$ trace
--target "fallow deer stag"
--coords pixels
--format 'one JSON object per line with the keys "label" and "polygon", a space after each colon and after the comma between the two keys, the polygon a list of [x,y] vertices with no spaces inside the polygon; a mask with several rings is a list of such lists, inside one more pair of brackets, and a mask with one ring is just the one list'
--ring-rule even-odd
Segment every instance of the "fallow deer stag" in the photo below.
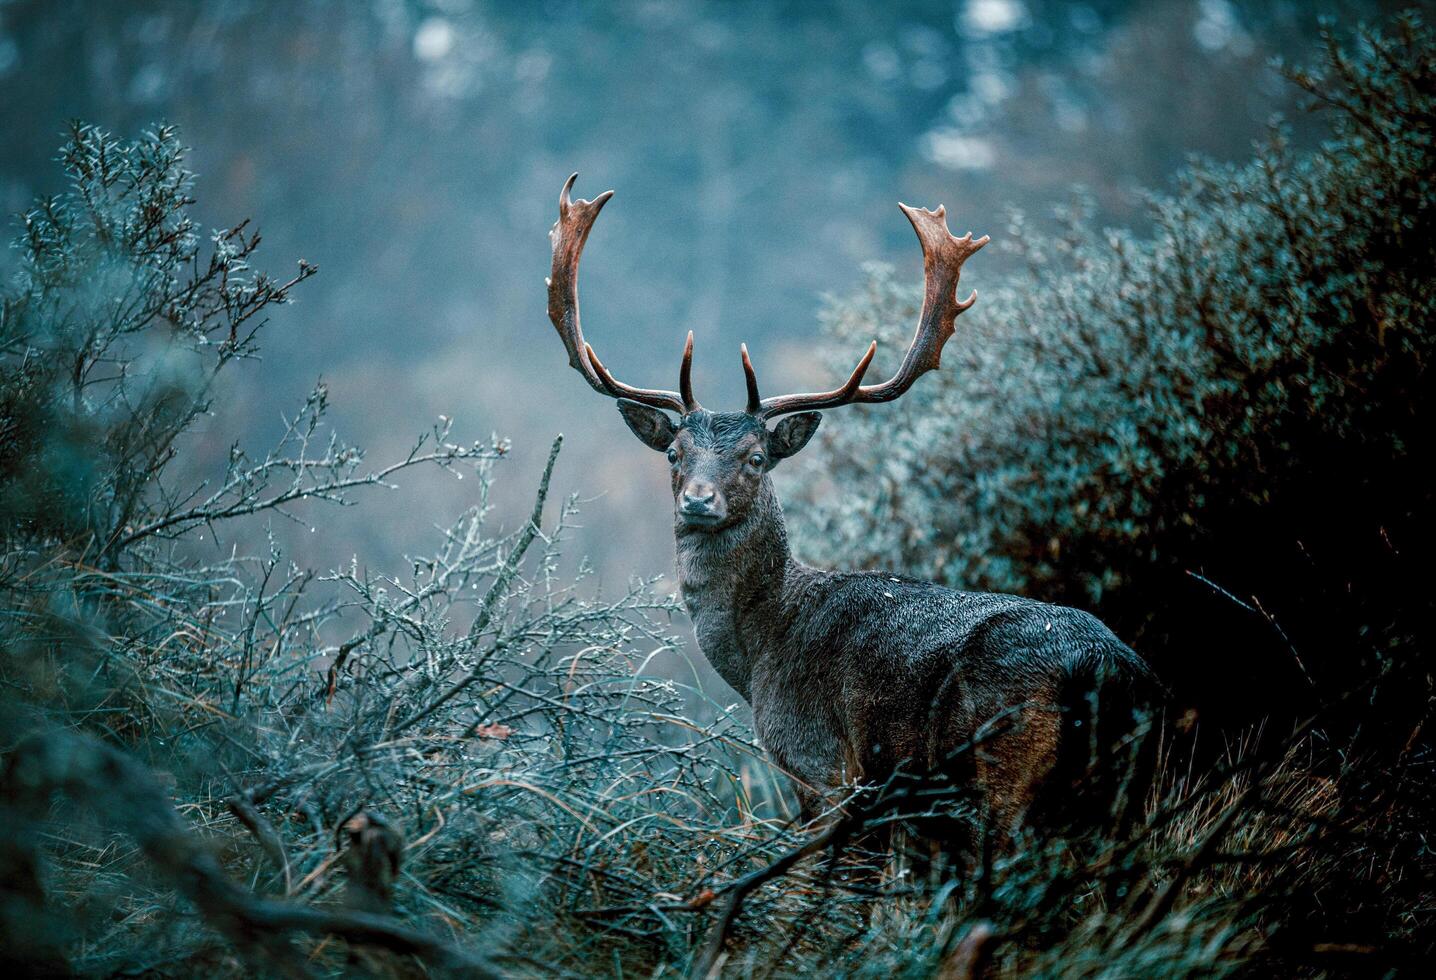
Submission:
{"label": "fallow deer stag", "polygon": [[862,384],[877,347],[873,341],[845,383],[827,392],[761,397],[746,345],[741,349],[748,404],[743,412],[710,412],[695,399],[691,383],[693,333],[687,333],[677,391],[633,388],[615,378],[585,341],[580,325],[577,283],[579,259],[594,222],[613,191],[589,201],[569,197],[576,174],[564,184],[555,226],[547,308],[573,366],[598,394],[616,399],[625,423],[644,444],[667,455],[671,470],[679,583],[702,651],[714,668],[752,707],[759,739],[779,767],[793,777],[805,816],[831,808],[855,784],[881,784],[898,772],[934,773],[969,786],[1000,830],[1012,831],[1056,782],[1065,793],[1088,770],[1061,767],[1064,756],[1089,758],[1098,725],[1082,728],[1102,690],[1143,691],[1151,679],[1145,663],[1098,620],[1085,612],[1008,595],[967,593],[882,572],[833,572],[808,567],[792,558],[781,508],[769,474],[778,463],[801,450],[818,429],[821,409],[898,399],[927,371],[935,370],[958,315],[976,301],[955,296],[962,264],[990,240],[951,236],[943,212],[900,206],[918,235],[924,258],[926,293],[915,336],[894,377],[877,385]]}

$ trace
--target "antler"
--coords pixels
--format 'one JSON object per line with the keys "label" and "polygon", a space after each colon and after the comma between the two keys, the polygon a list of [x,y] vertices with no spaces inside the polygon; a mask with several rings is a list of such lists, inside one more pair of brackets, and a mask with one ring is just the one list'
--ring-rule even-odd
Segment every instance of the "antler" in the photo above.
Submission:
{"label": "antler", "polygon": [[548,282],[548,313],[568,352],[570,365],[579,372],[594,390],[609,397],[630,399],[653,407],[674,411],[681,415],[697,410],[701,407],[692,394],[691,374],[693,332],[688,333],[680,371],[680,392],[634,388],[619,381],[607,370],[584,339],[580,324],[577,284],[579,259],[595,219],[614,191],[607,191],[592,200],[570,200],[570,192],[577,178],[576,172],[565,183],[559,199],[559,218],[550,232],[553,253],[551,275]]}
{"label": "antler", "polygon": [[[800,411],[893,400],[905,393],[922,373],[939,368],[942,348],[954,332],[955,317],[976,303],[976,290],[966,300],[958,301],[955,294],[963,263],[991,240],[987,236],[974,240],[970,232],[959,240],[948,232],[944,206],[932,211],[899,205],[917,233],[923,251],[926,289],[917,331],[895,376],[879,385],[861,385],[878,347],[873,340],[844,385],[827,392],[784,395],[762,399],[746,344],[741,349],[748,394],[747,412],[764,419]],[[579,260],[596,216],[614,193],[608,190],[593,200],[571,200],[570,192],[578,176],[574,173],[564,185],[559,202],[560,216],[550,233],[553,250],[552,271],[548,281],[550,317],[569,354],[570,365],[579,372],[594,390],[609,397],[624,398],[684,415],[702,408],[692,394],[691,375],[693,332],[688,332],[680,370],[680,392],[637,388],[621,383],[607,370],[583,336],[580,324],[577,285]]]}
{"label": "antler", "polygon": [[886,402],[904,394],[921,374],[939,367],[941,348],[954,333],[954,318],[976,302],[976,290],[966,300],[958,301],[955,295],[963,262],[989,242],[989,236],[974,240],[970,232],[960,239],[949,234],[943,205],[934,212],[898,204],[918,234],[924,257],[926,292],[917,330],[897,373],[886,382],[864,387],[861,383],[878,346],[873,341],[846,382],[832,391],[777,396],[759,400],[757,381],[745,344],[741,349],[748,390],[748,412],[764,419],[805,410],[829,408],[852,403]]}

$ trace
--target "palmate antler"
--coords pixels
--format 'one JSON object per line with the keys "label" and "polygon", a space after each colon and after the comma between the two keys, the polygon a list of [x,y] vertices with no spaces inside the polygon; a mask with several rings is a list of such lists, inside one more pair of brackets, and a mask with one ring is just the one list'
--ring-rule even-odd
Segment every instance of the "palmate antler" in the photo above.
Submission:
{"label": "palmate antler", "polygon": [[584,339],[580,323],[577,288],[579,260],[595,218],[613,194],[612,189],[591,200],[570,200],[570,192],[577,178],[576,172],[565,183],[559,199],[559,218],[550,231],[552,247],[552,269],[548,284],[548,304],[549,316],[568,351],[570,363],[596,391],[611,397],[628,399],[683,415],[701,408],[691,392],[691,370],[694,335],[689,331],[680,368],[680,393],[666,390],[638,389],[620,382],[610,374]]}
{"label": "palmate antler", "polygon": [[960,239],[949,234],[943,205],[934,212],[899,203],[917,234],[923,250],[926,286],[924,301],[916,333],[896,374],[886,382],[865,387],[861,383],[878,347],[873,340],[845,384],[828,392],[776,396],[760,400],[755,374],[745,344],[741,350],[748,391],[748,412],[765,419],[784,414],[856,403],[886,402],[897,398],[907,391],[921,374],[938,368],[942,348],[955,331],[955,317],[976,303],[976,290],[962,302],[955,297],[963,262],[989,242],[989,236],[974,240],[970,232]]}
{"label": "palmate antler", "polygon": [[[976,302],[976,290],[965,300],[955,298],[963,262],[989,242],[988,235],[975,240],[970,232],[960,239],[948,232],[944,206],[932,211],[899,204],[918,235],[924,256],[925,297],[916,333],[895,375],[883,384],[861,385],[877,349],[873,341],[846,382],[831,391],[760,398],[755,372],[745,344],[740,347],[748,394],[747,412],[763,419],[801,411],[835,407],[847,404],[891,401],[905,393],[922,373],[939,368],[942,348],[955,331],[955,318]],[[577,290],[578,261],[594,220],[613,192],[609,190],[592,201],[570,200],[569,193],[576,179],[576,173],[567,180],[560,197],[560,216],[552,230],[553,264],[549,287],[549,314],[568,351],[570,363],[596,391],[614,398],[626,398],[683,415],[701,408],[691,391],[692,330],[688,334],[680,371],[680,392],[633,388],[614,379],[583,339],[579,321]]]}

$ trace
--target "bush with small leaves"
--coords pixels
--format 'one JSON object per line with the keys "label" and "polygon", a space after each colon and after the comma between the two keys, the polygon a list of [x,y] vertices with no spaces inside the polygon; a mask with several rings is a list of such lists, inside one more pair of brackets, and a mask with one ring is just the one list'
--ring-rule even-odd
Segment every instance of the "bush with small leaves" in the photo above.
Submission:
{"label": "bush with small leaves", "polygon": [[[1364,32],[1350,55],[1329,35],[1325,71],[1289,73],[1332,116],[1332,138],[1312,153],[1293,153],[1278,130],[1251,164],[1193,166],[1174,193],[1153,198],[1149,234],[1092,229],[1081,206],[1062,215],[1066,233],[1046,238],[1016,224],[996,240],[1020,257],[1021,273],[1006,283],[982,282],[982,300],[961,319],[942,366],[899,403],[864,409],[823,431],[824,447],[807,462],[823,471],[793,505],[802,531],[794,536],[820,562],[841,567],[890,567],[969,589],[1018,592],[1096,610],[1157,665],[1183,694],[1213,710],[1237,700],[1256,710],[1302,710],[1385,668],[1416,682],[1400,716],[1407,736],[1432,690],[1409,651],[1436,643],[1425,562],[1436,541],[1436,499],[1428,463],[1436,454],[1436,411],[1431,374],[1436,349],[1436,43],[1431,30],[1411,16],[1386,37]],[[822,318],[834,351],[849,351],[875,335],[887,351],[902,350],[922,296],[884,268],[873,268],[864,292],[832,302]]]}

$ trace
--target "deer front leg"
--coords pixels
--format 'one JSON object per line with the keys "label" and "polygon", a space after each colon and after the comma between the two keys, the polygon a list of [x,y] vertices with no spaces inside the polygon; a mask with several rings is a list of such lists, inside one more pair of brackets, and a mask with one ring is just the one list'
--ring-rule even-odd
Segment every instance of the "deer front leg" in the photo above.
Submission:
{"label": "deer front leg", "polygon": [[798,801],[800,822],[804,825],[825,824],[841,815],[843,805],[850,795],[850,787],[845,785],[829,767],[815,767],[765,744],[769,756],[776,769],[786,775]]}
{"label": "deer front leg", "polygon": [[800,823],[806,826],[813,824],[833,809],[834,805],[831,801],[832,787],[826,787],[821,790],[800,782],[794,781],[794,789],[798,800]]}
{"label": "deer front leg", "polygon": [[835,753],[834,746],[840,744],[837,738],[812,726],[794,726],[773,718],[766,713],[755,712],[755,720],[760,742],[776,767],[789,778],[799,802],[800,818],[805,825],[838,817],[844,803],[851,795],[851,787],[861,778],[849,761]]}

